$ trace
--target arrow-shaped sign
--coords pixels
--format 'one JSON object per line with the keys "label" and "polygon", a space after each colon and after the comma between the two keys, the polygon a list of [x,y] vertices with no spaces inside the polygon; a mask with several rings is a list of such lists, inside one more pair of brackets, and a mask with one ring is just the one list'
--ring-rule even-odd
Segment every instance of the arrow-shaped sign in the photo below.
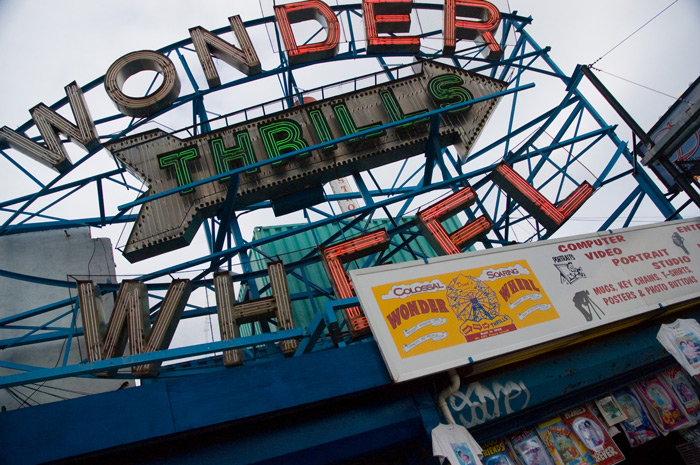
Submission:
{"label": "arrow-shaped sign", "polygon": [[[438,63],[426,62],[418,65],[414,75],[340,96],[318,101],[186,139],[177,138],[160,130],[155,130],[107,144],[106,148],[149,186],[146,196],[156,196],[143,204],[124,250],[125,258],[134,262],[188,245],[203,220],[215,214],[225,200],[228,183],[226,177],[231,170],[242,169],[236,200],[237,209],[264,200],[273,200],[319,186],[325,182],[423,153],[429,138],[428,124],[432,115],[441,119],[436,139],[442,147],[454,144],[465,154],[473,144],[499,100],[489,97],[505,90],[507,83]],[[195,187],[178,189],[193,182]],[[169,195],[156,195],[173,190]]]}

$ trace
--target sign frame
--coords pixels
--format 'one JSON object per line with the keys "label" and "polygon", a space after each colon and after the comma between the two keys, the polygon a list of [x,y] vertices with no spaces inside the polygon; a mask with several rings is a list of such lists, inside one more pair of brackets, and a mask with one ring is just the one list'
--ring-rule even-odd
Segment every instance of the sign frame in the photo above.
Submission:
{"label": "sign frame", "polygon": [[[440,257],[432,259],[350,271],[351,277],[359,300],[392,378],[396,383],[503,355],[645,313],[700,296],[700,222],[698,218],[549,240],[500,248]],[[401,355],[397,327],[391,328],[387,309],[401,306],[401,299],[389,299],[395,303],[381,305],[379,296],[392,286],[403,285],[425,298],[437,300],[446,291],[433,284],[437,278],[499,267],[519,260],[526,261],[544,297],[550,300],[559,317],[504,332],[485,336],[481,339],[438,348],[413,355]],[[414,328],[417,322],[438,316],[453,320],[443,326],[445,333],[454,327],[455,312],[448,303],[449,312],[423,312],[429,316],[416,318],[400,329]],[[573,269],[582,269],[583,279],[564,279],[557,261],[573,263]],[[587,316],[580,307],[582,299],[588,297],[597,307]],[[429,327],[415,331],[413,341],[422,335],[437,329]],[[437,346],[441,343],[434,340],[427,345]]]}

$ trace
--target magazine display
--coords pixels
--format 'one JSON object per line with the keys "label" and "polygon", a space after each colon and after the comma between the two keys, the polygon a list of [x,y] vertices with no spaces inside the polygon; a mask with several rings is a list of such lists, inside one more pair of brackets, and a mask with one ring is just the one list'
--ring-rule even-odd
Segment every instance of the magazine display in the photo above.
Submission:
{"label": "magazine display", "polygon": [[656,424],[661,433],[665,435],[672,431],[687,427],[695,423],[688,416],[673,392],[669,389],[664,381],[659,376],[655,375],[643,380],[636,382],[634,386],[643,401],[647,407],[651,417]]}
{"label": "magazine display", "polygon": [[607,431],[594,414],[586,406],[582,406],[563,413],[562,417],[567,426],[573,430],[576,435],[599,465],[612,465],[620,462],[624,460],[624,456]]}
{"label": "magazine display", "polygon": [[523,465],[556,465],[553,460],[547,449],[533,429],[527,428],[511,435],[509,438],[516,453]]}
{"label": "magazine display", "polygon": [[585,446],[580,442],[578,438],[562,420],[559,416],[538,425],[537,432],[553,458],[557,465],[570,465],[595,464],[593,457],[589,454]]}
{"label": "magazine display", "polygon": [[700,398],[697,381],[685,372],[682,366],[677,365],[635,382],[586,404],[568,410],[548,420],[522,429],[503,437],[482,444],[483,454],[476,454],[474,464],[481,457],[484,465],[613,465],[624,461],[625,457],[612,437],[623,432],[630,446],[637,447],[672,431],[678,431],[690,442],[700,443],[700,425],[695,426],[700,415]]}
{"label": "magazine display", "polygon": [[700,417],[700,400],[692,386],[692,382],[680,366],[676,366],[663,371],[663,376],[678,398],[689,416],[696,420]]}
{"label": "magazine display", "polygon": [[609,395],[595,401],[597,407],[608,426],[613,426],[627,419],[626,415],[612,395]]}
{"label": "magazine display", "polygon": [[649,417],[642,403],[631,389],[625,388],[613,394],[627,418],[620,425],[631,447],[636,447],[649,441],[659,436],[659,432]]}
{"label": "magazine display", "polygon": [[481,445],[484,456],[483,461],[484,465],[516,465],[516,461],[508,442],[505,438],[496,438]]}

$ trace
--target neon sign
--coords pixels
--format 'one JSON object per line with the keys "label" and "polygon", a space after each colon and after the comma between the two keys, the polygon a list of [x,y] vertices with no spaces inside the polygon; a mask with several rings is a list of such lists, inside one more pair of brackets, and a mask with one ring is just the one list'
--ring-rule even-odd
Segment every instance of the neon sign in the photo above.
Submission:
{"label": "neon sign", "polygon": [[[296,64],[330,58],[337,54],[340,36],[340,25],[332,9],[320,0],[310,0],[306,1],[275,6],[275,13],[279,27],[287,52],[288,59],[291,64]],[[291,24],[304,21],[314,19],[324,27],[327,37],[325,41],[317,43],[298,45],[292,29]]]}
{"label": "neon sign", "polygon": [[[179,97],[180,83],[175,66],[168,56],[155,51],[143,50],[130,53],[116,60],[105,74],[104,84],[107,95],[124,115],[136,117],[148,117],[170,106]],[[77,124],[72,123],[56,112],[41,104],[31,110],[32,117],[46,145],[42,145],[4,125],[0,130],[0,138],[18,151],[59,172],[66,172],[72,165],[59,134],[89,151],[99,147],[99,139],[80,87],[74,82],[66,86],[66,93]],[[320,0],[308,0],[275,6],[275,15],[290,65],[331,58],[337,55],[341,28],[339,20],[331,8]],[[396,33],[409,33],[411,24],[410,12],[421,10],[412,0],[363,0],[365,32],[368,42],[367,53],[416,53],[420,46],[420,36],[397,36]],[[250,76],[262,72],[259,57],[239,15],[227,19],[240,46],[229,43],[199,25],[188,30],[209,88],[215,88],[222,84],[212,56]],[[454,54],[457,38],[483,42],[488,50],[487,58],[494,60],[501,58],[502,51],[492,35],[500,23],[500,14],[495,6],[485,0],[446,0],[444,11],[444,40],[443,55],[450,56]],[[154,71],[163,76],[163,81],[158,88],[145,97],[130,97],[123,92],[123,85],[132,76],[144,70]],[[291,25],[311,19],[320,23],[326,33],[326,39],[317,42],[298,45]]]}
{"label": "neon sign", "polygon": [[[457,38],[481,41],[487,45],[487,58],[494,60],[500,59],[503,53],[493,34],[500,22],[500,13],[494,5],[484,0],[446,0],[445,4],[444,27],[444,46],[443,53],[448,56],[454,53]],[[480,21],[456,19],[460,17],[478,18]]]}
{"label": "neon sign", "polygon": [[476,202],[477,197],[476,193],[471,187],[467,187],[449,196],[419,213],[416,221],[428,241],[435,250],[443,254],[456,254],[461,253],[461,247],[466,247],[479,236],[487,233],[492,227],[492,222],[483,215],[469,222],[451,234],[447,233],[441,222]]}
{"label": "neon sign", "polygon": [[[423,153],[428,134],[424,127],[428,121],[421,114],[448,106],[495,94],[505,89],[506,83],[442,64],[427,62],[420,65],[418,74],[337,97],[307,103],[281,112],[186,139],[179,139],[160,130],[154,130],[106,144],[106,148],[149,186],[148,196],[183,187],[193,182],[211,179],[238,168],[247,168],[239,177],[236,206],[243,207],[265,200],[275,201],[293,192],[310,189],[337,178]],[[159,197],[143,205],[124,250],[125,257],[133,262],[186,246],[204,219],[214,214],[226,198],[228,184],[215,180],[192,187],[186,187],[177,194]],[[456,144],[466,152],[474,142],[497,104],[497,99],[488,99],[447,115],[439,128],[438,140],[442,146]],[[411,116],[413,120],[383,130],[378,127],[399,122]],[[279,157],[292,152],[299,152],[293,159]],[[339,138],[342,142],[329,143]]]}
{"label": "neon sign", "polygon": [[[389,237],[385,229],[377,231],[360,236],[341,243],[324,248],[320,252],[321,260],[330,278],[331,283],[336,295],[342,299],[353,297],[355,293],[351,282],[344,269],[342,264],[355,260],[360,257],[383,251],[389,246]],[[350,307],[342,311],[347,322],[351,336],[356,338],[369,333],[369,324],[360,307]]]}
{"label": "neon sign", "polygon": [[551,233],[555,231],[578,210],[593,193],[594,189],[586,180],[582,183],[566,198],[555,206],[507,164],[501,163],[491,172],[491,180],[512,197]]}
{"label": "neon sign", "polygon": [[[97,286],[91,281],[78,281],[77,285],[79,301],[89,361],[91,362],[123,355],[128,337],[132,354],[151,352],[168,348],[193,286],[188,280],[173,280],[162,302],[157,318],[151,328],[147,291],[143,282],[135,280],[125,280],[121,284],[107,328],[105,329],[101,298]],[[156,376],[161,364],[149,364],[132,367],[132,373],[138,376]]]}
{"label": "neon sign", "polygon": [[[193,288],[189,280],[177,279],[172,281],[160,306],[155,322],[151,325],[146,284],[138,280],[124,280],[120,286],[109,323],[105,326],[101,295],[98,287],[91,281],[77,281],[79,303],[89,362],[113,358],[123,354],[128,340],[132,354],[147,353],[168,348]],[[239,325],[265,319],[276,318],[279,330],[293,329],[294,325],[287,281],[283,263],[279,261],[268,263],[268,274],[273,296],[240,303],[235,301],[231,276],[228,272],[214,273],[214,286],[222,341],[240,337]],[[156,377],[160,368],[160,363],[132,366],[132,374],[141,377]],[[243,364],[242,349],[231,349],[223,353],[224,365],[228,367]],[[298,345],[298,341],[293,339],[280,341],[280,348],[283,354],[292,356]],[[109,376],[114,373],[102,373]]]}

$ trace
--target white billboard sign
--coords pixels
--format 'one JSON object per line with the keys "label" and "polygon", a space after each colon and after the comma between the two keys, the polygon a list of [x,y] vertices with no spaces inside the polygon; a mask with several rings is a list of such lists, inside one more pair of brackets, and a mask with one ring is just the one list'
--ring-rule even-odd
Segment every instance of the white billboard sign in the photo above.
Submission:
{"label": "white billboard sign", "polygon": [[360,302],[394,381],[403,381],[500,355],[637,315],[700,296],[700,219],[692,219],[504,247],[499,249],[439,257],[425,263],[421,261],[350,271],[352,280]]}

